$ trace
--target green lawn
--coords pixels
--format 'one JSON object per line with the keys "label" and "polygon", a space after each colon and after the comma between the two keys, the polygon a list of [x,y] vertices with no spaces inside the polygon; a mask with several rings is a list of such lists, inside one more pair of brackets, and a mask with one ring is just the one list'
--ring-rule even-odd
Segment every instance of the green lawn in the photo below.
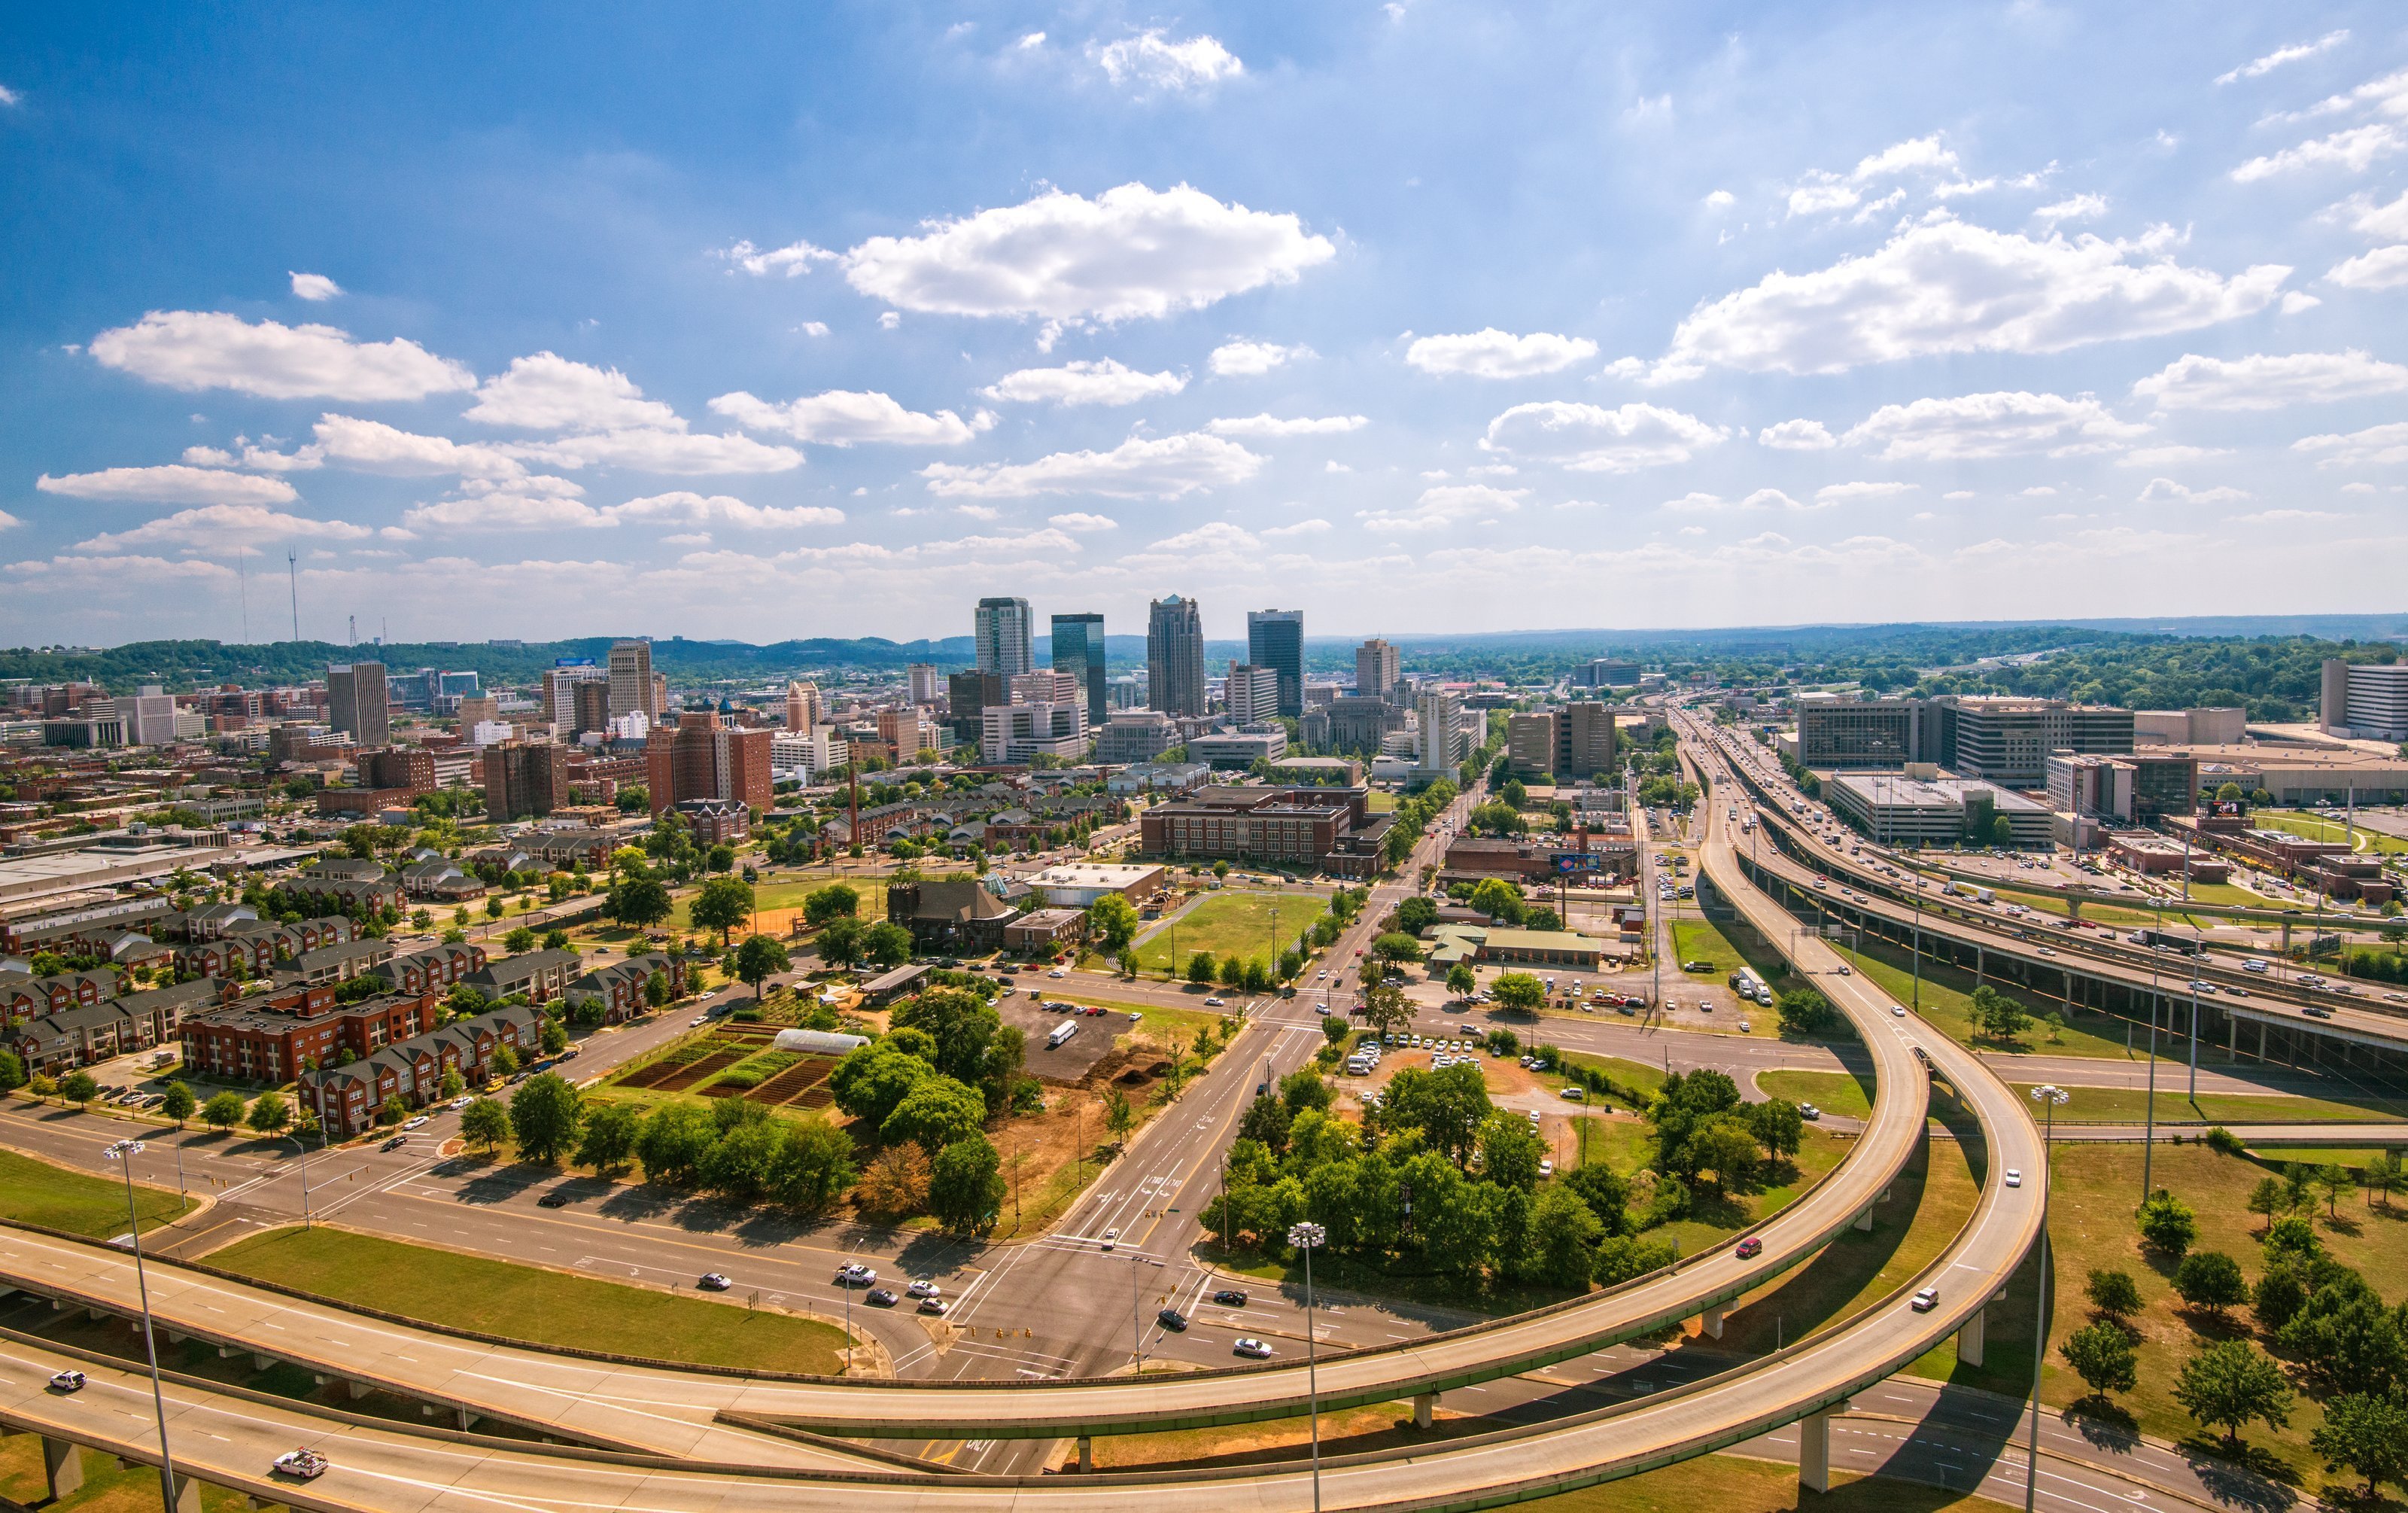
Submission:
{"label": "green lawn", "polygon": [[[2037,1022],[2017,1043],[1979,1042],[1983,1050],[2020,1050],[2059,1055],[2124,1059],[2124,1021],[2097,1014],[2077,1011],[2056,1040]],[[1972,972],[1949,966],[1928,951],[1923,958],[1919,995],[1922,1016],[1959,1044],[1973,1045],[1970,993],[1976,985]],[[1883,943],[1869,944],[1856,956],[1856,970],[1903,1005],[1916,1002],[1912,951]],[[2023,1005],[2033,1016],[2064,1008],[2058,999],[1993,980],[1990,985]]]}
{"label": "green lawn", "polygon": [[[2397,1120],[2404,1111],[2401,1104],[2370,1100],[2365,1105],[2315,1098],[2273,1095],[2201,1093],[2195,1103],[2182,1096],[2183,1066],[2176,1062],[2159,1068],[2155,1115],[2158,1119],[2222,1123],[2297,1123]],[[2148,1109],[2148,1094],[2145,1088],[2069,1088],[2071,1102],[2058,1109],[2057,1120],[2069,1123],[2139,1123]],[[2028,1090],[2030,1085],[2017,1083],[2018,1089]]]}
{"label": "green lawn", "polygon": [[1851,1074],[1805,1071],[1775,1071],[1757,1074],[1756,1084],[1768,1096],[1801,1103],[1812,1102],[1829,1115],[1868,1119],[1870,1113],[1870,1088]]}
{"label": "green lawn", "polygon": [[2269,1146],[2253,1151],[2253,1155],[2271,1165],[2279,1166],[2293,1163],[2310,1165],[2337,1164],[2355,1171],[2362,1170],[2372,1159],[2383,1152],[2383,1147],[2357,1147]]}
{"label": "green lawn", "polygon": [[[1274,940],[1288,946],[1326,910],[1324,896],[1305,892],[1226,890],[1209,895],[1154,932],[1136,948],[1143,969],[1182,973],[1196,951],[1206,950],[1222,958],[1234,954],[1245,958],[1268,958]],[[1171,956],[1174,939],[1178,957],[1174,963]],[[1273,910],[1278,911],[1274,935]]]}
{"label": "green lawn", "polygon": [[[140,1463],[121,1467],[115,1458],[93,1451],[81,1451],[84,1480],[80,1489],[55,1503],[48,1502],[40,1437],[12,1434],[0,1437],[0,1497],[20,1507],[42,1506],[46,1513],[158,1513],[162,1506],[157,1470]],[[203,1483],[196,1487],[203,1513],[238,1513],[251,1506],[243,1495]]]}
{"label": "green lawn", "polygon": [[[845,875],[830,876],[823,874],[765,881],[755,886],[755,909],[762,911],[800,908],[810,894],[835,882],[845,882],[860,894],[858,916],[869,923],[885,919],[885,885],[882,881]],[[699,887],[679,890],[671,917],[664,928],[678,932],[693,930],[688,909],[693,897],[699,891]]]}
{"label": "green lawn", "polygon": [[1670,966],[1693,960],[1713,963],[1713,973],[1685,973],[1687,982],[1723,984],[1742,966],[1751,967],[1777,992],[1798,986],[1798,980],[1789,973],[1785,959],[1749,925],[1736,920],[1724,927],[1703,919],[1683,918],[1672,923],[1676,959]]}
{"label": "green lawn", "polygon": [[[1648,1237],[1673,1241],[1684,1256],[1713,1245],[1776,1214],[1794,1201],[1808,1184],[1836,1165],[1852,1145],[1809,1125],[1790,1178],[1763,1188],[1723,1195],[1702,1190],[1693,1203],[1689,1217],[1647,1232]],[[1577,1162],[1600,1161],[1627,1175],[1644,1167],[1654,1157],[1656,1146],[1654,1128],[1640,1119],[1590,1117],[1572,1119]]]}
{"label": "green lawn", "polygon": [[[0,1212],[12,1219],[105,1240],[129,1232],[127,1195],[122,1181],[75,1172],[7,1150],[0,1150]],[[197,1204],[172,1191],[136,1183],[134,1203],[145,1232],[180,1218]]]}
{"label": "green lawn", "polygon": [[208,1255],[211,1265],[344,1302],[369,1305],[427,1322],[477,1331],[541,1346],[559,1346],[704,1364],[773,1371],[829,1373],[839,1366],[845,1336],[838,1327],[781,1314],[426,1247],[330,1228],[276,1230],[249,1237]]}

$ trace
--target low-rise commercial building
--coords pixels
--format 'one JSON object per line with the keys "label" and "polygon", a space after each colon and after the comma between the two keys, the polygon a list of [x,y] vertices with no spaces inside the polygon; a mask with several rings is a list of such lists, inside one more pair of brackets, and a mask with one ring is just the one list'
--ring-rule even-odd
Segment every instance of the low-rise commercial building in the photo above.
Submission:
{"label": "low-rise commercial building", "polygon": [[909,929],[921,949],[978,954],[1001,948],[1004,927],[1020,916],[1022,911],[1001,901],[977,880],[962,879],[890,884],[887,892],[887,919]]}
{"label": "low-rise commercial building", "polygon": [[1287,737],[1284,727],[1274,724],[1250,725],[1236,730],[1224,729],[1190,737],[1184,745],[1188,758],[1218,769],[1247,770],[1259,761],[1275,763],[1286,756]]}
{"label": "low-rise commercial building", "polygon": [[1161,865],[1072,862],[1054,866],[1025,880],[1054,908],[1084,909],[1101,898],[1114,894],[1136,902],[1159,891],[1168,883],[1168,870]]}
{"label": "low-rise commercial building", "polygon": [[[1841,773],[1824,785],[1823,795],[1831,809],[1878,843],[1911,847],[1964,843],[2044,849],[2054,844],[2052,812],[2046,805],[1995,784],[1959,779],[1919,779],[1884,774]],[[1995,822],[2003,817],[2007,833],[2000,835]]]}

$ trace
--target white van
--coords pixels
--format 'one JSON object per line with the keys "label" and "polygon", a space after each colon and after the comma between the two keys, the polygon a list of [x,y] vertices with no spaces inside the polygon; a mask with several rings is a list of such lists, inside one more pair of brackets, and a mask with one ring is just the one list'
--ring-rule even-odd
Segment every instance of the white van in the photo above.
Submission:
{"label": "white van", "polygon": [[1076,1020],[1066,1020],[1054,1027],[1047,1038],[1048,1049],[1058,1048],[1078,1032],[1079,1025]]}

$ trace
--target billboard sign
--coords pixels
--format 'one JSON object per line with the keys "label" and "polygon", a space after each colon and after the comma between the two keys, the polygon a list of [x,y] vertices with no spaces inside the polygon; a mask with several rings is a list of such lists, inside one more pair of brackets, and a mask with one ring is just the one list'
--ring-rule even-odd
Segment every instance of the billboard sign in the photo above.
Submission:
{"label": "billboard sign", "polygon": [[1578,874],[1602,871],[1602,858],[1598,854],[1582,853],[1558,853],[1554,858],[1555,870],[1563,874]]}
{"label": "billboard sign", "polygon": [[597,665],[593,657],[556,657],[554,664],[555,668],[563,668],[592,667]]}

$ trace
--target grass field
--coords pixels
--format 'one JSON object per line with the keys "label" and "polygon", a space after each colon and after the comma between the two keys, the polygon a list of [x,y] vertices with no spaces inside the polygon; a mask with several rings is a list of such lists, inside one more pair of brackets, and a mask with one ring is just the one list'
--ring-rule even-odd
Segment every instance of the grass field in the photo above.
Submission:
{"label": "grass field", "polygon": [[1751,926],[1736,921],[1723,927],[1703,919],[1677,919],[1672,924],[1675,960],[1672,966],[1694,959],[1713,963],[1713,973],[1690,974],[1691,982],[1727,983],[1729,974],[1744,965],[1752,968],[1777,992],[1796,987],[1799,981],[1789,973],[1784,959]]}
{"label": "grass field", "polygon": [[[857,915],[866,922],[879,922],[885,918],[885,884],[881,881],[844,875],[833,876],[823,874],[767,880],[755,886],[755,907],[761,911],[800,908],[810,894],[838,880],[850,885],[861,895]],[[679,932],[694,930],[689,913],[690,901],[700,889],[680,889],[666,929]]]}
{"label": "grass field", "polygon": [[[162,1513],[158,1471],[141,1463],[121,1468],[113,1457],[89,1451],[81,1453],[84,1479],[81,1489],[54,1504],[48,1501],[40,1437],[12,1434],[0,1437],[0,1497],[20,1507],[43,1507],[46,1513]],[[243,1495],[203,1483],[197,1488],[203,1513],[238,1513],[250,1506]]]}
{"label": "grass field", "polygon": [[[2143,1432],[2175,1441],[2197,1440],[2199,1429],[2172,1398],[2182,1363],[2205,1342],[2250,1333],[2247,1311],[2236,1311],[2224,1325],[2193,1318],[2171,1293],[2171,1265],[2140,1248],[2131,1216],[2141,1195],[2143,1153],[2136,1146],[2092,1146],[2054,1163],[2050,1348],[2042,1389],[2045,1402],[2070,1405],[2088,1392],[2056,1350],[2067,1334],[2093,1321],[2080,1291],[2091,1268],[2118,1268],[2134,1278],[2146,1306],[2132,1321],[2139,1333],[2139,1388],[2115,1399]],[[2194,1144],[2155,1150],[2149,1177],[2194,1208],[2200,1229],[2195,1249],[2221,1251],[2236,1259],[2252,1283],[2262,1270],[2256,1217],[2246,1211],[2246,1197],[2269,1168]],[[2014,1395],[2029,1391],[2037,1267],[2028,1260],[2009,1287],[2007,1302],[1991,1308],[1986,1366],[1963,1368],[1946,1345],[1908,1368],[1917,1375],[1952,1379]],[[2386,1300],[2398,1301],[2408,1285],[2408,1207],[2376,1208],[2362,1198],[2342,1202],[2338,1225],[2328,1221],[2319,1204],[2315,1228],[2331,1254],[2358,1271]],[[2276,1473],[2294,1477],[2310,1491],[2323,1480],[2322,1460],[2307,1451],[2308,1437],[2323,1420],[2319,1404],[2303,1391],[2285,1430],[2253,1427],[2245,1437],[2255,1451],[2271,1453]],[[2336,1487],[2351,1484],[2345,1474],[2329,1478]]]}
{"label": "grass field", "polygon": [[1756,1084],[1768,1096],[1802,1103],[1812,1102],[1827,1114],[1865,1119],[1870,1113],[1870,1087],[1851,1074],[1805,1071],[1776,1071],[1757,1074]]}
{"label": "grass field", "polygon": [[[1219,958],[1234,954],[1245,958],[1268,958],[1275,938],[1283,945],[1290,944],[1326,911],[1326,900],[1317,893],[1226,890],[1209,895],[1152,934],[1136,948],[1143,969],[1182,973],[1188,961],[1197,950],[1211,951]],[[1177,958],[1171,958],[1175,940]],[[1273,910],[1277,911],[1275,936]]]}
{"label": "grass field", "polygon": [[2384,1147],[2273,1146],[2252,1151],[2258,1158],[2271,1165],[2300,1163],[2308,1165],[2337,1164],[2353,1171],[2361,1170],[2375,1156],[2382,1153]]}
{"label": "grass field", "polygon": [[[2201,1093],[2194,1102],[2181,1095],[2182,1067],[2160,1067],[2155,1116],[2161,1120],[2203,1120],[2226,1124],[2370,1121],[2394,1120],[2401,1116],[2400,1104],[2369,1106],[2308,1097],[2247,1094]],[[2058,1123],[2138,1123],[2148,1111],[2148,1095],[2145,1088],[2068,1088],[2072,1101],[2057,1111]],[[2014,1085],[2027,1091],[2029,1085]]]}
{"label": "grass field", "polygon": [[[1980,1042],[1983,1049],[2124,1059],[2123,1021],[2080,1011],[2070,1016],[2058,1039],[2051,1040],[2044,1026],[2036,1024],[2016,1043]],[[1923,1016],[1959,1044],[1973,1045],[1970,993],[1976,985],[1972,973],[1951,966],[1927,953],[1923,959],[1919,999]],[[1883,943],[1857,952],[1856,970],[1903,1005],[1917,1001],[1911,953]],[[2009,984],[1992,982],[1991,986],[2024,1006],[2034,1017],[2049,1010],[2064,1011],[2058,1000]]]}
{"label": "grass field", "polygon": [[[123,1183],[64,1169],[7,1150],[0,1150],[0,1211],[14,1219],[99,1239],[108,1239],[129,1231],[127,1199]],[[197,1204],[173,1192],[137,1182],[134,1203],[145,1232],[180,1218]]]}
{"label": "grass field", "polygon": [[251,1236],[208,1255],[209,1263],[239,1274],[422,1320],[523,1341],[720,1366],[810,1373],[833,1372],[841,1364],[842,1330],[815,1320],[431,1248],[321,1226],[309,1230],[281,1229]]}

